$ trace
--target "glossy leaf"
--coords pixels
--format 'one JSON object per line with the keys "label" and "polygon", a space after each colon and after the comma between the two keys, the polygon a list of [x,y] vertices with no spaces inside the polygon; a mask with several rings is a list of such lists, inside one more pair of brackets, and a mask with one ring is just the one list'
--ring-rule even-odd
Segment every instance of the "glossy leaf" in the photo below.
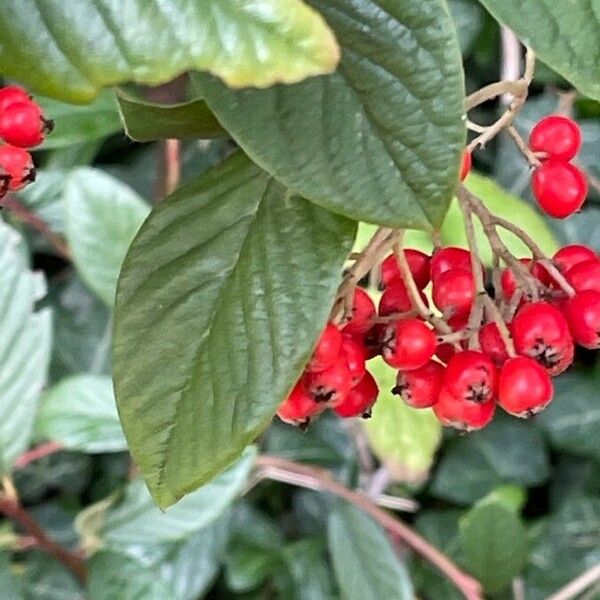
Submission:
{"label": "glossy leaf", "polygon": [[600,38],[597,33],[600,26],[600,14],[596,0],[581,2],[574,5],[553,0],[529,0],[525,2],[518,0],[479,0],[495,18],[512,29],[526,45],[531,47],[542,61],[560,74],[584,94],[600,101],[600,83],[596,58],[600,52]]}
{"label": "glossy leaf", "polygon": [[[493,180],[478,174],[473,173],[466,179],[466,184],[469,190],[482,199],[486,207],[495,214],[506,219],[520,227],[530,235],[547,255],[552,256],[559,246],[553,233],[542,216],[531,204],[507,193]],[[454,199],[441,229],[443,244],[469,247],[463,224],[463,217],[458,202]],[[498,229],[500,236],[510,251],[517,257],[532,256],[526,245],[511,232]],[[492,259],[492,251],[480,223],[475,218],[475,227],[480,255],[484,263],[491,265]]]}
{"label": "glossy leaf", "polygon": [[228,85],[265,87],[280,81],[286,83],[299,81],[308,76],[331,72],[339,60],[339,50],[334,37],[319,14],[299,0],[206,0],[200,4],[195,0],[126,0],[100,3],[95,0],[80,0],[74,5],[55,0],[4,0],[0,8],[0,70],[5,76],[19,80],[40,93],[67,101],[82,102],[90,101],[105,87],[131,81],[151,85],[165,83],[186,70],[206,70],[222,78]]}
{"label": "glossy leaf", "polygon": [[40,148],[46,150],[68,147],[79,144],[101,140],[122,130],[116,101],[112,92],[106,89],[92,103],[85,106],[77,106],[61,102],[50,98],[36,97],[35,100],[41,105],[46,117],[54,121],[54,129]]}
{"label": "glossy leaf", "polygon": [[119,90],[117,96],[121,117],[126,134],[135,141],[142,142],[171,138],[207,138],[222,137],[227,135],[210,110],[204,100],[200,99],[180,104],[170,105],[160,105],[141,101]]}
{"label": "glossy leaf", "polygon": [[329,209],[354,219],[390,225],[426,229],[440,225],[456,184],[459,156],[464,142],[462,69],[456,32],[443,0],[332,0],[310,0],[310,4],[323,14],[333,29],[343,49],[340,67],[333,75],[312,79],[293,86],[275,86],[268,90],[232,91],[215,78],[205,75],[196,75],[195,80],[210,107],[224,126],[255,162],[298,193]]}
{"label": "glossy leaf", "polygon": [[117,401],[129,446],[157,502],[165,507],[211,478],[234,460],[266,425],[302,371],[331,307],[345,256],[350,249],[356,226],[291,194],[239,153],[159,205],[144,225],[129,251],[120,277],[115,320],[114,366]]}
{"label": "glossy leaf", "polygon": [[480,501],[462,518],[460,525],[460,534],[464,555],[465,564],[470,572],[480,581],[488,592],[499,591],[510,583],[512,579],[521,572],[527,561],[527,543],[525,527],[514,509],[498,498],[489,497]]}
{"label": "glossy leaf", "polygon": [[6,473],[17,456],[26,449],[29,443],[41,391],[45,383],[50,359],[51,335],[51,313],[49,309],[36,310],[36,304],[46,294],[46,284],[42,274],[32,272],[23,253],[21,236],[8,225],[0,220],[0,472]]}
{"label": "glossy leaf", "polygon": [[37,436],[60,442],[66,448],[91,453],[123,451],[128,448],[119,422],[110,376],[79,375],[64,380],[49,390],[43,399],[37,419],[36,428]]}
{"label": "glossy leaf", "polygon": [[527,423],[508,418],[502,418],[499,414],[494,422],[482,431],[474,432],[467,437],[455,440],[447,449],[435,473],[431,486],[431,494],[461,504],[467,504],[479,500],[500,485],[509,483],[527,486],[535,486],[543,483],[549,474],[549,461],[543,438],[539,431]]}
{"label": "glossy leaf", "polygon": [[375,377],[380,387],[380,393],[371,418],[365,422],[366,432],[371,446],[375,454],[386,466],[394,478],[401,481],[418,482],[426,479],[441,439],[441,426],[431,410],[420,410],[409,407],[397,396],[392,394],[391,390],[396,384],[396,372],[379,359],[369,362],[369,369]]}
{"label": "glossy leaf", "polygon": [[98,170],[87,168],[80,168],[70,174],[65,191],[66,227],[66,236],[73,255],[73,260],[80,275],[87,285],[109,306],[113,305],[118,276],[121,265],[130,244],[150,209],[144,201],[132,190],[115,179]]}
{"label": "glossy leaf", "polygon": [[412,600],[413,596],[412,584],[405,569],[386,535],[379,525],[359,509],[340,503],[330,516],[328,523],[328,533],[329,547],[334,569],[343,600],[364,600],[368,598],[393,598],[399,600]]}

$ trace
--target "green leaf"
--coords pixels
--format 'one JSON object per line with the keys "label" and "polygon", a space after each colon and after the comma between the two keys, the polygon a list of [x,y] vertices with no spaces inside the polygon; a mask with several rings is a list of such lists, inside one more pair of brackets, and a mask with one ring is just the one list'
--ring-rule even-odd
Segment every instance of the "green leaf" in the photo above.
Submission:
{"label": "green leaf", "polygon": [[60,442],[65,448],[91,453],[98,453],[124,451],[127,447],[119,421],[113,393],[111,378],[107,376],[79,375],[64,380],[49,390],[43,399],[37,419],[36,428],[38,436]]}
{"label": "green leaf", "polygon": [[160,204],[145,223],[129,251],[121,272],[115,314],[114,379],[121,420],[132,452],[156,501],[165,507],[214,476],[235,459],[266,425],[300,374],[330,310],[344,260],[351,246],[356,226],[293,195],[239,153]]}
{"label": "green leaf", "polygon": [[217,478],[185,498],[175,506],[165,512],[161,512],[155,505],[144,484],[141,480],[134,481],[127,486],[122,502],[105,513],[97,533],[105,546],[114,549],[124,548],[136,544],[145,545],[184,540],[216,520],[226,510],[242,491],[252,467],[256,451],[250,446],[239,460]]}
{"label": "green leaf", "polygon": [[0,554],[0,588],[2,591],[3,600],[23,600],[23,597],[21,589],[21,582],[12,571],[13,569],[11,562],[11,558],[9,553],[2,551]]}
{"label": "green leaf", "polygon": [[520,573],[525,566],[528,554],[525,528],[514,508],[497,498],[485,498],[476,504],[463,518],[460,523],[460,533],[464,554],[465,564],[470,572],[480,581],[487,592],[497,592],[510,583],[512,579]]}
{"label": "green leaf", "polygon": [[549,459],[542,435],[537,429],[526,423],[498,415],[492,424],[480,432],[474,432],[468,436],[455,440],[446,451],[435,473],[430,490],[433,495],[461,504],[469,504],[482,498],[499,485],[509,483],[527,486],[535,486],[544,482],[549,474]]}
{"label": "green leaf", "polygon": [[455,23],[463,55],[468,54],[474,42],[482,29],[484,21],[484,16],[483,11],[480,6],[470,0],[448,0],[448,6],[452,17]]}
{"label": "green leaf", "polygon": [[116,101],[112,92],[107,90],[102,92],[94,102],[85,106],[76,106],[41,96],[34,99],[42,106],[46,118],[54,120],[54,130],[47,137],[40,149],[45,150],[67,147],[103,139],[122,130]]}
{"label": "green leaf", "polygon": [[456,33],[444,0],[328,0],[310,0],[310,4],[324,14],[342,46],[342,62],[334,74],[289,86],[276,86],[267,90],[250,89],[234,91],[208,75],[193,76],[202,94],[219,120],[254,161],[292,189],[324,207],[354,219],[394,226],[427,229],[440,225],[457,181],[458,164],[465,137],[465,129],[462,121],[464,92],[461,59]]}
{"label": "green leaf", "polygon": [[329,566],[325,559],[324,553],[326,549],[323,539],[318,538],[314,539],[306,538],[284,546],[282,556],[293,580],[295,592],[295,600],[330,600],[334,597],[332,579]]}
{"label": "green leaf", "polygon": [[[536,242],[545,254],[552,256],[559,246],[552,232],[538,211],[526,202],[505,192],[496,182],[486,177],[473,173],[466,179],[466,185],[469,190],[482,199],[487,208],[496,215],[508,219],[514,224],[524,229]],[[467,247],[468,243],[465,232],[463,216],[456,200],[454,200],[447,215],[441,230],[442,237],[444,244]],[[522,257],[531,256],[530,252],[522,241],[517,238],[513,233],[498,229],[500,236],[508,248],[515,256]],[[478,245],[483,262],[489,265],[492,261],[492,250],[479,222],[475,218],[475,227]]]}
{"label": "green leaf", "polygon": [[226,136],[227,134],[220,125],[208,107],[205,101],[200,99],[180,104],[168,105],[160,105],[142,101],[119,90],[117,94],[121,118],[127,135],[132,139],[139,142],[145,142],[170,138],[210,138]]}
{"label": "green leaf", "polygon": [[92,100],[105,87],[131,81],[152,85],[165,83],[186,70],[207,70],[234,87],[250,86],[265,87],[277,82],[290,83],[300,81],[308,76],[331,72],[339,60],[339,50],[334,37],[319,14],[299,0],[206,0],[125,0],[117,3],[80,0],[74,5],[49,0],[4,0],[0,7],[0,72],[7,77],[17,79],[43,94],[68,101],[85,102]]}
{"label": "green leaf", "polygon": [[81,600],[83,592],[72,574],[53,557],[41,552],[35,552],[27,558],[26,569],[23,578],[23,587],[26,600]]}
{"label": "green leaf", "polygon": [[404,567],[383,530],[367,514],[347,504],[339,503],[334,511],[330,514],[328,522],[328,533],[329,547],[334,569],[341,592],[341,597],[345,600],[364,600],[368,598],[393,598],[397,600],[412,600],[413,596],[412,584]]}
{"label": "green leaf", "polygon": [[600,460],[600,411],[598,407],[598,384],[600,377],[600,366],[591,371],[572,371],[555,380],[555,393],[553,401],[549,407],[541,414],[538,422],[544,431],[549,435],[552,445],[560,450]]}
{"label": "green leaf", "polygon": [[378,400],[373,409],[372,418],[364,423],[371,447],[376,455],[386,466],[394,478],[403,481],[419,482],[426,479],[441,439],[441,425],[430,410],[417,410],[406,405],[399,397],[392,394],[391,390],[395,386],[396,372],[388,367],[380,358],[369,362],[369,369],[375,377],[380,387]]}
{"label": "green leaf", "polygon": [[66,236],[73,255],[73,261],[80,275],[87,285],[109,306],[113,305],[119,271],[127,250],[140,226],[150,210],[146,203],[129,188],[115,179],[98,170],[89,168],[81,168],[73,171],[68,179],[65,191],[66,229]]}
{"label": "green leaf", "polygon": [[518,0],[479,0],[497,20],[511,28],[525,44],[533,49],[541,60],[564,77],[585,95],[600,101],[600,80],[596,58],[600,53],[600,38],[597,33],[600,26],[600,12],[596,0],[591,0],[573,5],[553,0],[529,0],[525,3]]}
{"label": "green leaf", "polygon": [[14,459],[27,448],[31,436],[40,393],[45,383],[50,359],[51,335],[51,312],[47,309],[35,310],[35,304],[46,294],[46,285],[42,274],[30,271],[21,246],[23,242],[20,234],[0,220],[0,473],[5,473],[10,467]]}

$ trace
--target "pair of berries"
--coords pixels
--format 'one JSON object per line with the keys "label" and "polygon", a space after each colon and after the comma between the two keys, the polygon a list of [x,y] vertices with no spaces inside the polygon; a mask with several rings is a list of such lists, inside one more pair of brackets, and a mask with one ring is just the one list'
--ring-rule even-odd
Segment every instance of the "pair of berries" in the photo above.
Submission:
{"label": "pair of berries", "polygon": [[26,148],[37,146],[44,140],[45,134],[51,131],[53,127],[53,122],[45,119],[38,104],[34,102],[25,90],[17,86],[8,86],[0,89],[0,138],[6,143],[0,146],[0,199],[8,190],[15,191],[20,190],[35,179],[35,171],[32,158]]}
{"label": "pair of berries", "polygon": [[[347,331],[343,333],[330,322],[322,332],[312,356],[299,380],[288,397],[280,406],[277,413],[282,420],[305,428],[312,418],[318,415],[328,408],[333,409],[340,417],[370,416],[370,411],[377,398],[379,390],[374,378],[366,369],[367,352],[359,334],[353,335]],[[350,330],[362,329],[356,322],[352,323]],[[356,298],[366,291],[357,290]]]}
{"label": "pair of berries", "polygon": [[586,198],[588,189],[585,175],[575,166],[569,162],[575,157],[581,146],[581,134],[579,126],[572,120],[560,115],[550,115],[540,120],[531,131],[529,139],[529,147],[533,152],[540,153],[542,163],[534,172],[532,178],[532,187],[533,193],[542,209],[553,218],[564,219],[580,209]]}

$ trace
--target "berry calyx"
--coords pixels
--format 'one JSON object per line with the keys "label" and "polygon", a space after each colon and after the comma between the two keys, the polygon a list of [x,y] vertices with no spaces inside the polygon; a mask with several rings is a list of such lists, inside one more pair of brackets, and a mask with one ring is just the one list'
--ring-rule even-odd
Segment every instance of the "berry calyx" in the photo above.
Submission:
{"label": "berry calyx", "polygon": [[25,103],[16,103],[11,105],[4,111],[0,113],[0,137],[10,145],[26,148],[37,146],[43,142],[45,134],[51,131],[53,127],[53,123],[44,119],[40,108],[32,102]]}
{"label": "berry calyx", "polygon": [[447,388],[442,387],[438,400],[432,407],[435,414],[440,421],[446,426],[453,427],[461,431],[467,432],[481,429],[491,422],[495,411],[495,402],[491,401],[479,403],[457,398],[450,393]]}
{"label": "berry calyx", "polygon": [[350,391],[344,400],[333,409],[340,416],[345,418],[361,416],[368,419],[371,415],[371,409],[377,399],[379,388],[374,378],[371,373],[366,372],[363,377]]}
{"label": "berry calyx", "polygon": [[576,264],[566,272],[565,277],[571,285],[576,291],[593,290],[600,291],[600,260],[594,259],[584,261]]}
{"label": "berry calyx", "polygon": [[471,271],[455,268],[450,270],[445,271],[435,278],[433,284],[433,300],[438,309],[447,315],[461,315],[468,314],[473,304],[476,292]]}
{"label": "berry calyx", "polygon": [[443,385],[451,395],[458,399],[476,403],[485,403],[493,400],[496,394],[497,380],[497,373],[495,365],[489,356],[480,351],[467,350],[455,354],[449,361],[445,371]]}
{"label": "berry calyx", "polygon": [[354,291],[352,311],[352,316],[343,329],[343,332],[355,336],[360,336],[365,334],[371,328],[371,322],[376,313],[375,306],[368,293],[358,286]]}
{"label": "berry calyx", "polygon": [[547,153],[547,158],[555,159],[567,162],[574,158],[581,146],[581,132],[579,126],[570,118],[560,115],[550,115],[543,118],[535,125],[530,134],[529,139],[529,145],[532,151]]}
{"label": "berry calyx", "polygon": [[345,335],[341,348],[341,353],[345,361],[349,371],[352,385],[356,385],[361,380],[365,374],[366,369],[367,351],[363,344],[359,343],[356,339],[346,336]]}
{"label": "berry calyx", "polygon": [[543,210],[549,215],[555,218],[564,219],[580,209],[586,199],[588,188],[585,176],[578,168],[568,163],[554,159],[550,159],[535,170],[532,179],[532,188],[534,196]]}
{"label": "berry calyx", "polygon": [[7,183],[8,189],[14,191],[22,189],[27,183],[34,182],[36,173],[31,155],[24,149],[8,145],[0,146],[0,179]]}
{"label": "berry calyx", "polygon": [[297,382],[287,398],[278,408],[277,414],[282,421],[304,428],[309,424],[311,417],[315,416],[324,410],[325,406],[317,403],[308,395],[300,382]]}
{"label": "berry calyx", "polygon": [[575,341],[581,346],[588,349],[600,349],[600,292],[593,290],[585,290],[577,293],[567,304],[566,309],[566,315],[572,335]]}
{"label": "berry calyx", "polygon": [[423,366],[433,356],[436,346],[436,337],[432,330],[422,321],[418,319],[412,318],[391,323],[384,329],[382,339],[382,356],[386,363],[395,368],[406,370],[416,369]]}
{"label": "berry calyx", "polygon": [[26,90],[18,86],[7,86],[0,89],[0,113],[14,104],[31,102],[31,97]]}
{"label": "berry calyx", "polygon": [[462,155],[460,168],[459,175],[460,180],[463,181],[468,175],[471,169],[472,165],[472,156],[470,151],[465,150]]}
{"label": "berry calyx", "polygon": [[328,323],[322,333],[313,352],[313,354],[306,368],[307,371],[315,372],[322,371],[330,367],[338,359],[342,344],[342,334],[333,324]]}
{"label": "berry calyx", "polygon": [[546,302],[537,302],[524,305],[517,313],[512,322],[511,331],[516,351],[521,354],[536,360],[542,366],[553,376],[562,373],[573,362],[574,348],[573,342],[566,320],[557,308]]}
{"label": "berry calyx", "polygon": [[590,260],[599,259],[593,249],[587,246],[580,244],[571,244],[560,248],[554,255],[552,259],[554,263],[561,272],[566,273],[577,264]]}
{"label": "berry calyx", "polygon": [[550,403],[553,393],[553,387],[549,374],[541,365],[531,358],[524,356],[511,358],[505,362],[500,372],[499,383],[498,402],[505,411],[517,417],[527,418],[541,411]]}
{"label": "berry calyx", "polygon": [[352,380],[350,372],[345,360],[341,357],[328,368],[322,371],[314,372],[305,372],[301,379],[304,388],[308,394],[315,402],[325,404],[330,407],[335,407],[344,400],[352,388]]}
{"label": "berry calyx", "polygon": [[397,375],[396,386],[391,390],[393,394],[399,395],[406,404],[415,408],[425,408],[434,405],[437,401],[442,385],[445,367],[434,360],[429,360],[426,364],[419,368],[411,371],[404,371],[400,370]]}
{"label": "berry calyx", "polygon": [[[430,281],[430,257],[426,254],[418,250],[409,248],[404,251],[412,275],[418,288],[423,290]],[[402,280],[402,277],[395,254],[390,254],[382,263],[380,269],[380,279],[383,286],[386,287],[391,283],[397,280]]]}

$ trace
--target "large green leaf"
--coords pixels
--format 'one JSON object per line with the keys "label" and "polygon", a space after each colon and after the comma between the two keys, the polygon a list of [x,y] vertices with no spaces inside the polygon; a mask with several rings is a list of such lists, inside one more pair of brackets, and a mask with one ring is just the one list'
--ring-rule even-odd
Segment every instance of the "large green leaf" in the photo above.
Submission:
{"label": "large green leaf", "polygon": [[512,579],[521,572],[527,561],[527,542],[525,528],[514,508],[492,494],[479,502],[462,518],[460,525],[460,535],[464,554],[465,564],[470,572],[482,583],[487,592],[497,592],[510,583]]}
{"label": "large green leaf", "polygon": [[80,0],[66,3],[61,0],[4,0],[0,5],[0,73],[19,80],[41,93],[68,101],[83,102],[92,100],[102,88],[130,81],[152,85],[166,82],[187,69],[206,70],[222,78],[229,85],[237,87],[250,85],[264,87],[280,81],[286,83],[297,82],[308,76],[331,72],[339,60],[339,50],[334,37],[319,14],[299,0],[190,0]]}
{"label": "large green leaf", "polygon": [[597,0],[585,0],[575,3],[550,0],[479,0],[495,18],[512,29],[524,43],[533,48],[541,60],[546,63],[571,83],[583,93],[600,101],[600,77],[598,73],[597,57],[600,53],[600,37],[598,33],[600,26],[600,5]]}
{"label": "large green leaf", "polygon": [[380,394],[373,410],[372,418],[365,423],[366,430],[372,449],[379,459],[383,462],[394,477],[400,480],[416,482],[426,478],[441,439],[441,425],[430,410],[419,410],[409,407],[397,396],[392,394],[391,390],[395,386],[396,372],[388,367],[380,358],[369,363],[369,368],[375,376],[380,387]]}
{"label": "large green leaf", "polygon": [[329,547],[334,568],[343,600],[387,599],[404,600],[413,600],[413,589],[408,574],[383,530],[368,516],[358,509],[345,504],[341,504],[330,514],[328,526]]}
{"label": "large green leaf", "polygon": [[88,168],[81,168],[73,171],[69,176],[65,191],[66,225],[66,236],[73,255],[73,260],[79,273],[88,286],[109,306],[113,304],[119,271],[127,250],[132,240],[150,209],[146,203],[130,188],[99,170]]}
{"label": "large green leaf", "polygon": [[573,371],[555,380],[555,396],[553,402],[539,417],[539,422],[541,426],[548,434],[552,443],[557,449],[579,455],[590,457],[600,461],[600,411],[598,401],[598,384],[600,380],[600,367],[588,372]]}
{"label": "large green leaf", "polygon": [[355,219],[383,224],[427,229],[440,225],[456,184],[460,150],[464,143],[462,66],[456,33],[443,0],[309,0],[310,4],[323,13],[334,30],[342,47],[342,60],[337,71],[330,76],[315,78],[293,86],[275,86],[270,89],[232,91],[215,78],[202,74],[194,77],[210,107],[225,127],[256,162],[292,189],[325,207]]}
{"label": "large green leaf", "polygon": [[548,454],[541,433],[530,424],[507,418],[503,418],[499,415],[489,427],[454,441],[449,447],[442,458],[431,485],[431,492],[436,496],[461,504],[470,504],[488,494],[497,486],[508,483],[530,486],[540,485],[549,476],[549,463]]}
{"label": "large green leaf", "polygon": [[93,453],[122,451],[128,449],[119,421],[114,398],[111,379],[107,376],[80,375],[65,379],[48,391],[44,398],[37,418],[36,429],[38,436],[60,442],[65,448]]}
{"label": "large green leaf", "polygon": [[45,280],[41,274],[31,272],[21,246],[23,241],[19,233],[0,220],[0,472],[6,472],[16,457],[27,448],[32,432],[33,424],[41,391],[45,383],[50,359],[51,335],[51,313],[49,309],[35,310],[35,305],[46,293]]}
{"label": "large green leaf", "polygon": [[168,105],[162,105],[145,102],[130,95],[123,91],[118,91],[117,96],[121,118],[127,134],[130,138],[139,142],[146,142],[159,139],[174,138],[207,138],[222,137],[227,135],[216,119],[204,100],[199,99],[180,104]]}
{"label": "large green leaf", "polygon": [[117,400],[123,425],[132,452],[157,502],[165,507],[227,467],[265,426],[300,374],[330,309],[344,259],[351,246],[356,225],[293,195],[239,153],[160,204],[145,223],[129,250],[120,277],[115,315],[114,374]]}

